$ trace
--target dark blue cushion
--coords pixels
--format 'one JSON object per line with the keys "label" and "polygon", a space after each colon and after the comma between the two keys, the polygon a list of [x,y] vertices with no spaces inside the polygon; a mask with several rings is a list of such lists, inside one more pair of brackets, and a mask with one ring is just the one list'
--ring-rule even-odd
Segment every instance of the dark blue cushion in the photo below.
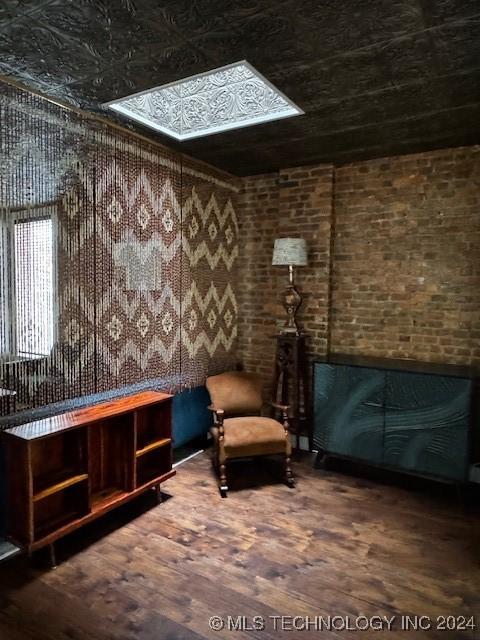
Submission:
{"label": "dark blue cushion", "polygon": [[206,408],[210,403],[210,397],[205,387],[203,386],[185,390],[176,394],[173,401],[173,443],[174,447],[178,447],[195,438],[207,434],[212,424],[212,417],[211,412]]}

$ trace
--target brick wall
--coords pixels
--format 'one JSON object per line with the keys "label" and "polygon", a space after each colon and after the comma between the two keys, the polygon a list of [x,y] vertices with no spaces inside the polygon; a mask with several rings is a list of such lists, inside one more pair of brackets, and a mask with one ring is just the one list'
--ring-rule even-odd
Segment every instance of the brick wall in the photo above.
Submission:
{"label": "brick wall", "polygon": [[238,312],[238,350],[239,358],[247,370],[260,372],[267,378],[271,373],[273,356],[271,335],[275,329],[275,319],[280,313],[277,302],[275,274],[271,266],[272,243],[275,236],[279,209],[278,175],[263,175],[245,179],[243,189],[240,194],[237,207],[239,222],[239,262],[237,292]]}
{"label": "brick wall", "polygon": [[333,351],[466,364],[480,360],[480,147],[453,149],[353,164],[337,169],[335,180],[335,242],[334,247],[331,340]]}
{"label": "brick wall", "polygon": [[239,353],[246,369],[262,373],[267,380],[271,375],[274,352],[274,341],[272,337],[285,322],[285,312],[281,304],[281,295],[288,282],[288,267],[271,267],[274,238],[292,236],[307,238],[309,253],[309,265],[298,269],[296,275],[298,289],[302,292],[304,299],[298,316],[299,324],[305,328],[309,336],[308,349],[315,353],[325,353],[327,341],[328,302],[330,258],[330,231],[332,208],[332,186],[333,166],[319,166],[284,170],[276,174],[257,176],[246,178],[238,204],[240,231],[240,268],[238,288],[239,314]]}
{"label": "brick wall", "polygon": [[240,225],[239,354],[246,368],[270,377],[273,363],[273,334],[283,321],[284,312],[278,300],[287,281],[287,269],[270,266],[274,238],[291,235],[306,238],[309,248],[309,267],[298,269],[297,280],[305,298],[298,320],[310,337],[310,353],[339,352],[467,364],[480,360],[480,146],[356,163],[335,169],[326,165],[283,170],[276,174],[249,177],[245,179],[238,206]]}

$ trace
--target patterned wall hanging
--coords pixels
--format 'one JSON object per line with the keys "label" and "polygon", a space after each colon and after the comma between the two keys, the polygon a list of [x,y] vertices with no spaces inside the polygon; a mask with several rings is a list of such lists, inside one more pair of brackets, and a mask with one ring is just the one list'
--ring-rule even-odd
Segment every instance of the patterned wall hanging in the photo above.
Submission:
{"label": "patterned wall hanging", "polygon": [[0,149],[0,389],[17,391],[16,402],[0,401],[1,414],[159,378],[171,391],[203,383],[207,374],[235,365],[237,308],[235,294],[235,265],[238,252],[235,207],[236,186],[221,174],[171,151],[52,104],[34,95],[2,83],[0,90],[1,141]]}

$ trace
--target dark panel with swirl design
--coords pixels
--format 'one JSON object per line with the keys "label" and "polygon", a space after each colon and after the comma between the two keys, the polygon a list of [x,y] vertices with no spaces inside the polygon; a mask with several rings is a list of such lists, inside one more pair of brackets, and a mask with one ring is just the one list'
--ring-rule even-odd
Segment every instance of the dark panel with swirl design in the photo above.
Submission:
{"label": "dark panel with swirl design", "polygon": [[387,361],[384,368],[342,364],[316,363],[314,369],[314,443],[319,450],[412,473],[461,482],[468,478],[471,411],[472,379],[455,374],[447,375],[391,370]]}
{"label": "dark panel with swirl design", "polygon": [[464,480],[468,464],[469,412],[472,389],[472,380],[399,372],[386,372],[384,463],[403,469],[436,476]]}
{"label": "dark panel with swirl design", "polygon": [[384,411],[384,371],[373,369],[325,364],[316,364],[314,382],[314,414],[315,424],[314,443],[319,449],[335,454],[348,456],[381,464],[383,459]]}
{"label": "dark panel with swirl design", "polygon": [[[49,95],[113,119],[187,153],[241,175],[318,162],[344,163],[356,160],[480,142],[480,4],[476,0],[278,0],[3,0],[0,7],[0,74],[22,82]],[[179,143],[105,110],[101,103],[237,61],[245,58],[307,112],[304,116]]]}

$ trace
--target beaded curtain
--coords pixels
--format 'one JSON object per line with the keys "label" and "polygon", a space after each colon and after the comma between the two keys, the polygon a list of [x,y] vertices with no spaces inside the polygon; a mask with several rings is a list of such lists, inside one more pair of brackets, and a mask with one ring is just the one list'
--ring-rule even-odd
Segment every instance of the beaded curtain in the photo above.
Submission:
{"label": "beaded curtain", "polygon": [[[238,254],[234,183],[212,169],[152,143],[53,104],[27,92],[5,84],[0,85],[0,388],[17,391],[15,405],[0,401],[2,414],[159,378],[170,391],[202,384],[207,374],[235,366],[237,308],[235,294],[235,265]],[[20,279],[23,250],[12,246],[11,235],[18,244],[25,235],[38,262],[29,286],[28,278]],[[38,235],[33,239],[20,232],[20,222],[36,220],[51,225],[51,256]],[[53,263],[51,301],[42,284],[42,264]],[[35,355],[20,355],[19,346],[25,341]],[[22,314],[22,308],[31,309],[26,321]]]}

